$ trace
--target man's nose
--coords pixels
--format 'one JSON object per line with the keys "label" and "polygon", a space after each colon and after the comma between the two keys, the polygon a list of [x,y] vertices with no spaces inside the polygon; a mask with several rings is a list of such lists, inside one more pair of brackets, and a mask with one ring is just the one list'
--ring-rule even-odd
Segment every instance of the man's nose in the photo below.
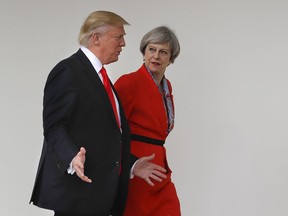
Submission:
{"label": "man's nose", "polygon": [[125,47],[126,45],[126,44],[124,37],[120,43],[121,48],[122,47]]}

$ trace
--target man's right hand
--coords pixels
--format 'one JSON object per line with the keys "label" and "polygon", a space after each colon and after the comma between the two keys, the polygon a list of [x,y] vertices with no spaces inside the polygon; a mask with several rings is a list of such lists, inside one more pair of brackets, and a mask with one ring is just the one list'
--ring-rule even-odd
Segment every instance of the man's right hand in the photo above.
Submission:
{"label": "man's right hand", "polygon": [[72,166],[75,170],[76,173],[79,178],[88,183],[90,183],[93,181],[87,177],[84,173],[84,167],[86,156],[86,151],[84,147],[81,147],[79,152],[77,154],[73,159],[72,162]]}

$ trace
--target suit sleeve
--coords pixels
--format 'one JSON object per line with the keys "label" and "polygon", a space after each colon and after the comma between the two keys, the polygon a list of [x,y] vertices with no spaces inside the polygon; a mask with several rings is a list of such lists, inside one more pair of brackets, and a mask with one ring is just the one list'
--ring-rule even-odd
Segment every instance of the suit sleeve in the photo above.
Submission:
{"label": "suit sleeve", "polygon": [[73,142],[67,131],[67,127],[70,119],[73,113],[75,105],[77,101],[77,93],[76,82],[72,72],[68,65],[61,63],[59,63],[50,73],[47,80],[44,91],[43,118],[44,135],[48,148],[51,152],[59,169],[64,173],[67,169],[71,161],[77,153],[78,149]]}

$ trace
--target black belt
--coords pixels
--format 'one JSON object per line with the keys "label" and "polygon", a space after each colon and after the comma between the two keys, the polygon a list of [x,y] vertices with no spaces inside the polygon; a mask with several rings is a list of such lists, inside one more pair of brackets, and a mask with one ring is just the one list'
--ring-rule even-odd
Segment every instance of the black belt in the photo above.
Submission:
{"label": "black belt", "polygon": [[138,141],[147,143],[156,145],[163,146],[165,142],[165,140],[160,140],[144,136],[135,134],[131,134],[131,139],[135,141]]}

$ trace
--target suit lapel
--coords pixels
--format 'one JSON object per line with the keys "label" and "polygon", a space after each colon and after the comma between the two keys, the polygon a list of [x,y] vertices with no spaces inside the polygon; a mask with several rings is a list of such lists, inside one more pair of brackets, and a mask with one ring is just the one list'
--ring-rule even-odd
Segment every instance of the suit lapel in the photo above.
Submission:
{"label": "suit lapel", "polygon": [[[106,107],[109,112],[111,117],[113,118],[118,129],[119,129],[113,110],[112,106],[109,99],[108,95],[101,80],[93,66],[89,60],[81,50],[80,48],[76,54],[80,59],[81,62],[86,69],[85,72],[88,77],[88,78],[92,83],[92,84],[95,88],[96,92],[97,90],[101,96]],[[115,90],[110,80],[110,83],[115,93]],[[118,101],[119,101],[117,94],[116,96]]]}

